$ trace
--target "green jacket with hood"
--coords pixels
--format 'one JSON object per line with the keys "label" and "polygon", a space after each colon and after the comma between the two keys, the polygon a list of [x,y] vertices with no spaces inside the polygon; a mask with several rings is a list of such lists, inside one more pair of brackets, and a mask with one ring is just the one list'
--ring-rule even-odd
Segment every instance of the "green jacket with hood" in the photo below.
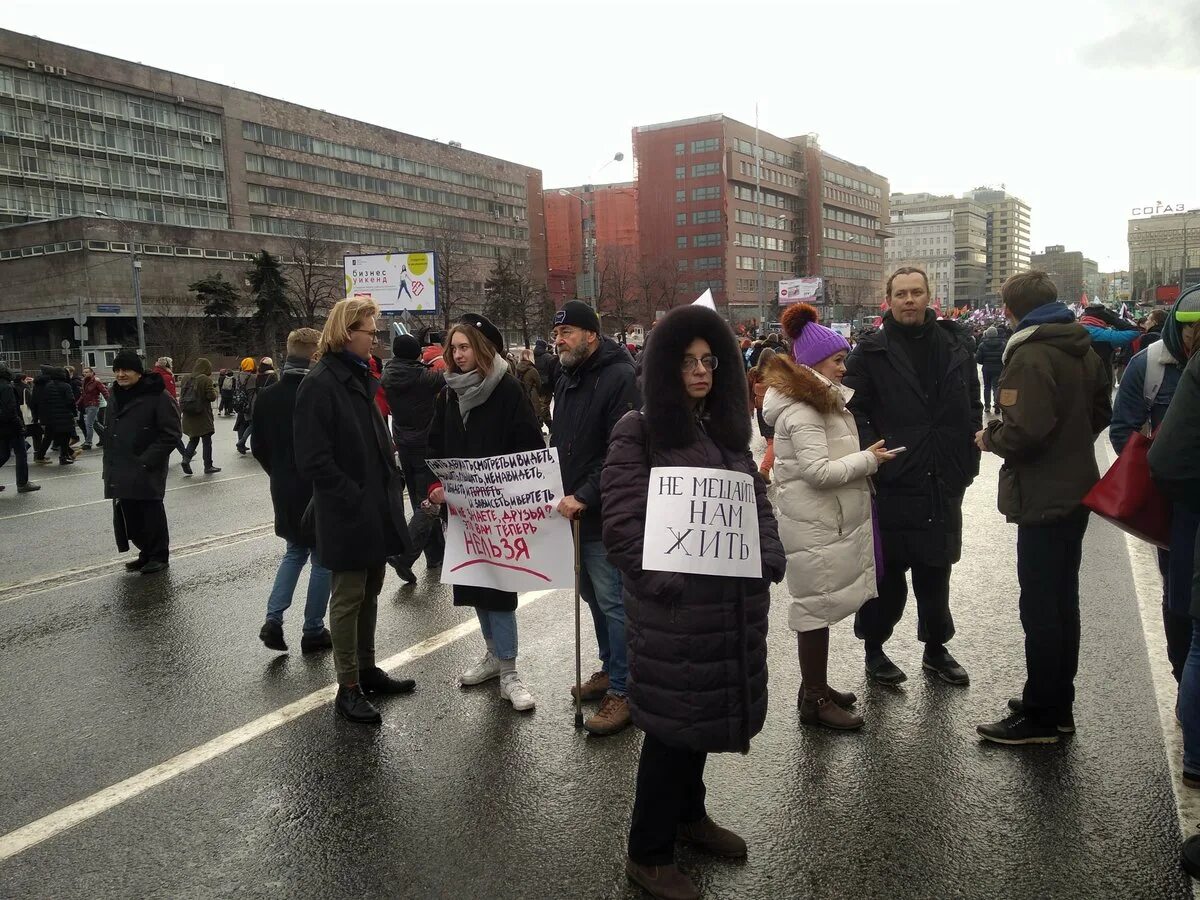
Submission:
{"label": "green jacket with hood", "polygon": [[1074,512],[1099,477],[1094,446],[1096,437],[1108,426],[1112,414],[1110,390],[1103,364],[1091,347],[1091,338],[1064,304],[1056,302],[1034,309],[1020,322],[1004,353],[1005,366],[997,387],[1001,418],[988,424],[986,438],[988,448],[1005,460],[999,478],[998,509],[1011,522],[1022,524],[1049,524]]}

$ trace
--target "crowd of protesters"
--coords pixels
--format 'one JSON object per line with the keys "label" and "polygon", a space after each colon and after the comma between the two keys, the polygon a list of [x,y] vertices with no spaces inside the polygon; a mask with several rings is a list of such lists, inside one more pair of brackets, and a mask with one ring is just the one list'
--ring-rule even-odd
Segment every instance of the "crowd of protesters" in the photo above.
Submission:
{"label": "crowd of protesters", "polygon": [[[380,311],[368,297],[336,303],[322,331],[294,330],[280,373],[270,357],[244,358],[233,373],[200,358],[177,385],[170,357],[146,371],[140,356],[125,349],[114,358],[111,389],[92,373],[47,366],[31,382],[0,365],[0,464],[15,456],[18,491],[31,492],[27,451],[41,464],[52,447],[65,466],[102,441],[104,497],[112,499],[116,541],[139,550],[127,568],[151,575],[169,565],[169,531],[163,500],[170,456],[178,450],[185,475],[197,450],[212,475],[215,417],[234,418],[238,452],[252,452],[269,477],[276,532],[286,542],[258,637],[269,650],[287,651],[283,620],[305,566],[310,567],[301,641],[303,653],[332,651],[338,686],[333,709],[352,724],[381,723],[376,697],[412,692],[415,682],[378,667],[374,629],[387,565],[411,584],[420,555],[432,571],[442,567],[446,495],[426,460],[488,457],[555,446],[565,492],[556,512],[578,524],[581,593],[592,615],[599,668],[571,694],[598,707],[583,726],[598,737],[635,725],[644,733],[628,844],[627,875],[655,897],[699,897],[695,883],[674,864],[677,839],[724,858],[743,858],[747,844],[707,815],[703,770],[709,752],[748,752],[767,715],[767,626],[772,582],[785,584],[799,661],[798,714],[804,725],[847,733],[866,724],[856,696],[829,684],[830,628],[851,617],[869,679],[893,687],[908,677],[884,648],[904,615],[911,580],[923,669],[953,686],[969,684],[968,669],[953,656],[952,572],[963,552],[963,501],[986,452],[1002,458],[996,506],[1016,530],[1019,617],[1025,633],[1026,677],[999,718],[976,728],[981,739],[1004,745],[1056,743],[1075,731],[1074,698],[1080,643],[1079,577],[1089,513],[1082,501],[1101,477],[1093,447],[1103,429],[1120,455],[1134,433],[1155,434],[1149,464],[1172,505],[1169,547],[1160,548],[1164,628],[1185,739],[1184,783],[1200,789],[1200,600],[1196,585],[1200,492],[1200,287],[1136,327],[1102,308],[1068,308],[1045,273],[1022,272],[1002,286],[1004,320],[971,330],[935,314],[925,272],[908,266],[890,275],[880,327],[852,339],[821,324],[813,306],[788,307],[779,331],[741,344],[717,312],[699,305],[672,310],[652,329],[643,353],[607,337],[592,306],[570,300],[556,313],[550,338],[512,356],[499,329],[482,315],[466,314],[446,331],[395,335],[387,363],[375,355]],[[754,479],[762,576],[756,579],[646,570],[642,560],[650,472],[665,465],[741,472]],[[457,677],[464,690],[494,682],[497,700],[523,713],[537,704],[520,672],[516,593],[454,584],[453,604],[472,607],[479,622],[483,656]],[[767,446],[760,460],[750,454],[755,422]],[[1114,402],[1114,360],[1125,364]]]}

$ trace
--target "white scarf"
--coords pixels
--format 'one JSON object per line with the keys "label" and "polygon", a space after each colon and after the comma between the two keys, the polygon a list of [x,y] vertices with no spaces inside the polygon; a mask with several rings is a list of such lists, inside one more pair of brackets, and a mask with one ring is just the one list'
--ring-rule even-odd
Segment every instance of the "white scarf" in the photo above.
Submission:
{"label": "white scarf", "polygon": [[457,394],[460,414],[465,426],[471,410],[486,403],[501,380],[508,372],[509,366],[504,358],[497,353],[493,358],[491,371],[486,378],[481,377],[478,368],[466,373],[456,373],[446,372],[444,376],[447,384]]}

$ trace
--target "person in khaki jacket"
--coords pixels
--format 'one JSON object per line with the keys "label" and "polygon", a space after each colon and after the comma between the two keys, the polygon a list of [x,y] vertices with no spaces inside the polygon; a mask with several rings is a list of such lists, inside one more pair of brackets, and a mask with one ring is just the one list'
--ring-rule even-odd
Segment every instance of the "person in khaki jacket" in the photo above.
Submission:
{"label": "person in khaki jacket", "polygon": [[998,385],[1000,416],[975,436],[979,448],[1005,459],[1000,474],[998,508],[1017,527],[1017,560],[1020,616],[1025,635],[1027,678],[1022,696],[1008,701],[1010,715],[997,722],[976,728],[983,739],[1009,745],[1057,743],[1061,734],[1075,732],[1072,709],[1080,643],[1079,578],[1083,540],[1090,514],[1080,501],[1099,478],[1094,449],[1095,438],[1108,426],[1112,411],[1108,377],[1085,329],[1077,324],[1073,312],[1057,299],[1057,290],[1046,272],[1030,271],[1009,278],[1000,289],[1007,317],[1015,329],[1004,353],[1004,367]]}

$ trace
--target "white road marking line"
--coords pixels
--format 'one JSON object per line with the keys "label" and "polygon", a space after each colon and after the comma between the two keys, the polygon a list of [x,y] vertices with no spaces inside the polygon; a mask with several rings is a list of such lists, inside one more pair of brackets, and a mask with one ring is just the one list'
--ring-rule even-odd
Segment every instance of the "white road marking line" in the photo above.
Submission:
{"label": "white road marking line", "polygon": [[[1122,531],[1129,558],[1139,612],[1143,628],[1167,760],[1172,777],[1172,784],[1182,835],[1187,838],[1191,824],[1200,821],[1200,793],[1182,786],[1183,735],[1174,718],[1177,687],[1166,651],[1162,617],[1162,577],[1158,567],[1156,547]],[[1109,466],[1115,459],[1115,454],[1105,436],[1104,450]]]}
{"label": "white road marking line", "polygon": [[[102,499],[75,504],[36,510],[4,516],[0,516],[1,521],[72,509],[76,509],[106,503],[112,503],[111,499]],[[255,477],[265,477],[265,473],[259,472],[233,477],[203,481],[167,488],[166,492],[170,492],[204,486],[208,486]]]}
{"label": "white road marking line", "polygon": [[[61,573],[0,589],[0,606],[15,603],[46,591],[58,589],[68,585],[73,589],[79,585],[125,573],[124,563],[128,558],[121,557],[103,565],[78,570],[79,574]],[[199,541],[171,550],[172,561],[274,536],[273,525],[269,523],[259,527]],[[28,585],[40,585],[22,593],[9,596],[15,590]]]}
{"label": "white road marking line", "polygon": [[[320,689],[296,701],[61,809],[0,837],[0,863],[79,824],[105,812],[147,791],[330,703],[338,690],[335,683]],[[479,622],[475,617],[422,641],[378,663],[385,670],[393,670],[430,654],[479,629]],[[521,595],[518,606],[525,606],[555,592],[550,589]]]}

